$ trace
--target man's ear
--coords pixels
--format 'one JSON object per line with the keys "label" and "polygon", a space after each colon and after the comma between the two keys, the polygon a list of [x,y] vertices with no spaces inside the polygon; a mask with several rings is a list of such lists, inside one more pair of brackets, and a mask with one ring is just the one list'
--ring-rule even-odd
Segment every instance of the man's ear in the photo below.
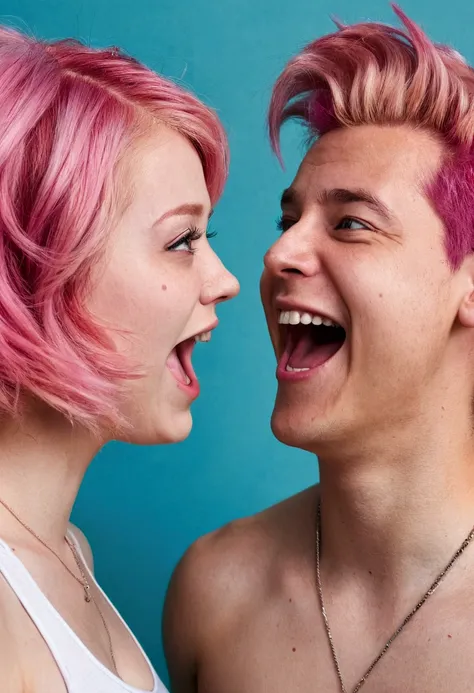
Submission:
{"label": "man's ear", "polygon": [[461,324],[466,327],[474,327],[474,254],[470,254],[464,261],[461,271],[463,275],[463,281],[465,289],[458,311],[458,319]]}

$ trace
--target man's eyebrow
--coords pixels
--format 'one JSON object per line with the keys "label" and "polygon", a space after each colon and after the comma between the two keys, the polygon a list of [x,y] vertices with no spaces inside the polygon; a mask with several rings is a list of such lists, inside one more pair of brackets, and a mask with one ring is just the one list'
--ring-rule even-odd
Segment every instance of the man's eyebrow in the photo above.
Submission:
{"label": "man's eyebrow", "polygon": [[[157,219],[154,223],[154,226],[173,216],[202,216],[204,213],[204,206],[199,203],[185,203],[169,210]],[[214,211],[212,208],[209,215],[209,219],[211,217]]]}
{"label": "man's eyebrow", "polygon": [[388,222],[393,222],[395,217],[393,213],[385,203],[376,196],[362,188],[353,189],[337,188],[329,190],[323,191],[318,195],[320,204],[335,203],[343,204],[358,203],[363,203],[374,211]]}
{"label": "man's eyebrow", "polygon": [[[384,202],[368,191],[362,188],[351,189],[341,188],[335,188],[333,189],[318,191],[316,198],[316,202],[321,205],[325,205],[333,203],[341,204],[362,203],[369,207],[388,222],[393,223],[395,219],[395,215]],[[298,195],[296,191],[290,187],[284,190],[281,197],[281,207],[298,204]]]}

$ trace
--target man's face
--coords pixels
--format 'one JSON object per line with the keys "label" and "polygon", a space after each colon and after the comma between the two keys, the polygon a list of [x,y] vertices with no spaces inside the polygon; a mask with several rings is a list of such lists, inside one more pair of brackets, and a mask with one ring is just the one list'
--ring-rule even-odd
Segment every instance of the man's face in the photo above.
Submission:
{"label": "man's face", "polygon": [[[468,286],[462,272],[451,272],[444,250],[444,228],[423,191],[441,165],[442,146],[426,133],[405,127],[362,126],[336,130],[323,136],[308,152],[291,187],[282,197],[282,235],[266,254],[261,290],[270,333],[278,361],[278,391],[272,422],[273,432],[282,442],[319,453],[332,443],[363,438],[370,430],[392,430],[419,415],[428,398],[439,397],[459,350],[451,347],[459,305]],[[321,319],[339,326],[321,325]]]}

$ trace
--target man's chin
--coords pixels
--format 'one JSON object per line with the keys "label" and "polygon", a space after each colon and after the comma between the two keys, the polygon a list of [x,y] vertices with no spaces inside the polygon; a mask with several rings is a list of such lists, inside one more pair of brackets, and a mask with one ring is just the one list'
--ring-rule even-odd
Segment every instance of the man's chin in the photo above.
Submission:
{"label": "man's chin", "polygon": [[317,431],[313,423],[310,427],[310,421],[304,421],[299,417],[290,412],[275,409],[272,416],[271,423],[271,429],[276,438],[282,443],[288,446],[310,451],[312,452],[317,438]]}
{"label": "man's chin", "polygon": [[303,407],[280,403],[277,401],[271,420],[271,429],[276,438],[282,443],[288,446],[298,448],[318,455],[329,446],[337,442],[341,435],[341,429],[334,416],[330,416],[325,412],[319,412]]}

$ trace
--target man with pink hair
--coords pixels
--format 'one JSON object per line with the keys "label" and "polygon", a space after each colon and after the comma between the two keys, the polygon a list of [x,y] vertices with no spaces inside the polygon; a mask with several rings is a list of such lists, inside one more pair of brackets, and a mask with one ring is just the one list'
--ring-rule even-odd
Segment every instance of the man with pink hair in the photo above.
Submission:
{"label": "man with pink hair", "polygon": [[474,443],[473,436],[474,332],[474,72],[455,51],[432,43],[418,26],[397,9],[406,31],[375,23],[339,26],[337,32],[312,42],[287,65],[274,87],[269,116],[270,140],[279,156],[279,128],[288,118],[300,118],[309,130],[310,146],[294,180],[282,197],[281,236],[266,254],[261,293],[277,361],[278,392],[272,420],[273,432],[282,443],[312,452],[319,457],[320,483],[252,518],[240,520],[197,542],[187,553],[173,577],[165,612],[165,640],[174,693],[341,693],[345,691],[441,693],[472,690],[474,625]]}

